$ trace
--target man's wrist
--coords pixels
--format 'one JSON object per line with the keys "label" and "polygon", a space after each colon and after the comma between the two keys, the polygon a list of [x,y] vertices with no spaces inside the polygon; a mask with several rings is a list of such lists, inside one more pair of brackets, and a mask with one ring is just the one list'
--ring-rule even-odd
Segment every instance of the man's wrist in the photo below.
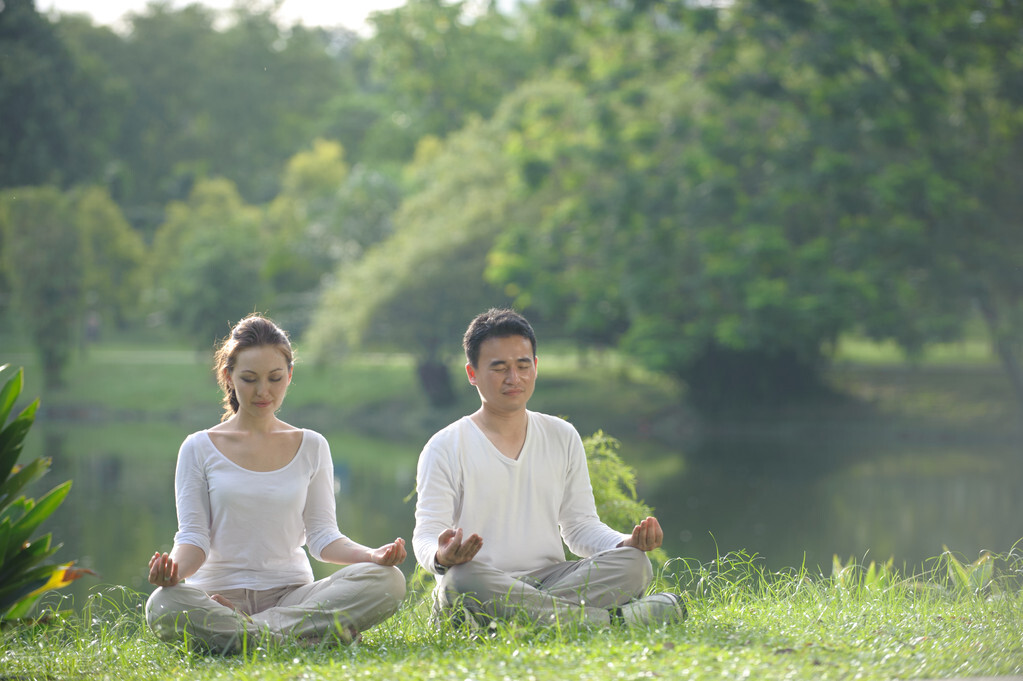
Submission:
{"label": "man's wrist", "polygon": [[434,561],[437,574],[444,574],[450,566],[442,563],[439,558],[439,555],[435,553]]}

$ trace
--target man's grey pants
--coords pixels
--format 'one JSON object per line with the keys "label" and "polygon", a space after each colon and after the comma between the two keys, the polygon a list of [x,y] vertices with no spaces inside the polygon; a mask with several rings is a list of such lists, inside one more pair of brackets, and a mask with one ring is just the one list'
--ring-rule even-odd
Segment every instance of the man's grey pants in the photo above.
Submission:
{"label": "man's grey pants", "polygon": [[474,616],[505,619],[523,615],[538,623],[577,622],[587,625],[607,626],[610,621],[609,609],[620,606],[642,595],[652,580],[652,568],[649,559],[643,551],[629,547],[619,547],[576,561],[567,561],[525,574],[512,575],[487,564],[474,561],[450,567],[439,579],[434,594],[434,614],[439,615],[460,603]]}

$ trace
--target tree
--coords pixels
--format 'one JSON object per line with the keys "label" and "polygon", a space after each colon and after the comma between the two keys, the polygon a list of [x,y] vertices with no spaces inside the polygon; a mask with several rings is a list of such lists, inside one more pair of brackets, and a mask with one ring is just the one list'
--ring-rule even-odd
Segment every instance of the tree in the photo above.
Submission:
{"label": "tree", "polygon": [[389,236],[393,230],[391,217],[400,202],[401,190],[397,182],[384,173],[362,166],[350,170],[344,159],[344,151],[339,143],[318,139],[311,150],[299,152],[289,161],[282,182],[282,191],[268,206],[266,216],[267,230],[270,238],[265,274],[273,289],[276,301],[284,311],[277,317],[296,335],[301,334],[307,325],[323,289],[340,267],[346,267],[361,258],[367,248]]}
{"label": "tree", "polygon": [[[601,127],[599,139],[585,146],[561,132],[546,139],[547,155],[561,161],[524,164],[532,189],[521,200],[562,206],[541,225],[542,240],[527,225],[505,235],[490,276],[522,290],[523,301],[555,300],[566,304],[565,317],[595,315],[586,300],[603,289],[608,311],[624,310],[622,345],[647,363],[687,381],[691,396],[707,406],[731,404],[742,398],[771,399],[812,389],[827,349],[841,333],[863,329],[876,338],[893,338],[910,352],[961,333],[971,305],[995,301],[993,318],[1006,339],[1019,280],[1018,193],[1008,189],[1020,175],[1018,93],[1020,37],[1018,3],[902,3],[760,2],[749,0],[711,14],[682,11],[680,3],[543,3],[584,26],[561,73],[579,84]],[[575,279],[575,270],[552,265],[552,244],[579,261],[597,263],[616,285]],[[558,298],[557,291],[584,291],[574,299]]]}
{"label": "tree", "polygon": [[478,123],[452,136],[446,144],[430,138],[422,142],[417,160],[412,167],[413,183],[422,190],[403,203],[395,217],[395,235],[371,248],[360,261],[339,267],[336,282],[325,293],[307,337],[313,355],[322,359],[351,347],[385,346],[414,354],[420,383],[432,405],[450,404],[455,397],[445,359],[454,351],[469,319],[484,308],[506,302],[506,297],[483,281],[484,258],[501,226],[507,206],[502,197],[488,190],[498,186],[507,170],[490,131]]}
{"label": "tree", "polygon": [[9,187],[52,184],[65,188],[76,182],[95,178],[100,174],[106,151],[114,130],[109,123],[116,118],[116,110],[104,105],[104,85],[97,73],[78,61],[50,22],[38,13],[33,0],[7,0],[0,11],[0,51],[4,55],[0,67],[0,183],[0,187]]}
{"label": "tree", "polygon": [[196,3],[177,9],[165,3],[153,3],[130,17],[124,34],[103,31],[74,16],[59,20],[59,30],[79,62],[101,77],[105,101],[113,110],[106,120],[115,121],[102,175],[91,179],[105,183],[131,223],[150,236],[163,219],[163,207],[169,201],[186,199],[198,178],[229,177],[248,202],[267,202],[277,194],[284,164],[295,151],[311,143],[326,125],[327,105],[335,92],[346,87],[344,72],[332,52],[333,35],[321,29],[280,25],[270,9],[238,7],[223,14]]}
{"label": "tree", "polygon": [[190,337],[199,348],[209,348],[230,329],[232,323],[266,304],[267,289],[263,274],[266,251],[259,210],[244,204],[233,184],[226,180],[204,180],[197,184],[187,202],[175,202],[168,206],[168,219],[158,230],[153,252],[153,269],[156,288],[167,322],[175,326],[183,337]]}
{"label": "tree", "polygon": [[411,0],[395,10],[371,14],[374,35],[357,48],[369,65],[364,89],[373,99],[360,95],[360,101],[376,108],[379,114],[365,133],[361,158],[373,161],[407,161],[413,154],[417,141],[428,135],[442,138],[467,124],[474,116],[487,117],[493,113],[501,99],[536,68],[537,62],[523,33],[523,29],[498,11],[495,3],[447,2],[440,0]]}
{"label": "tree", "polygon": [[82,191],[75,204],[75,218],[82,244],[83,286],[87,308],[101,317],[110,319],[120,328],[139,311],[140,299],[145,283],[143,267],[147,253],[141,236],[131,228],[117,205],[103,188],[93,187]]}
{"label": "tree", "polygon": [[83,272],[80,236],[75,224],[73,210],[67,197],[54,187],[36,187],[4,190],[0,204],[0,230],[3,234],[2,266],[11,285],[13,302],[21,325],[28,333],[39,356],[46,387],[55,388],[62,384],[62,375],[70,359],[82,316]]}

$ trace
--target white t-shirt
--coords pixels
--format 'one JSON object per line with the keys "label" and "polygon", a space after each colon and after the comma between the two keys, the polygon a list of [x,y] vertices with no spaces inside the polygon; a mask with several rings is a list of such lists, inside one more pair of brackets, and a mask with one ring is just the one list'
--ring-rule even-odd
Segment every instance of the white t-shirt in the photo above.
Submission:
{"label": "white t-shirt", "polygon": [[282,468],[267,472],[250,471],[231,461],[215,447],[206,430],[187,436],[179,451],[175,480],[178,527],[174,543],[198,546],[206,555],[206,561],[187,582],[207,591],[238,588],[260,590],[314,581],[311,566],[302,546],[306,545],[316,559],[327,545],[343,536],[337,525],[333,484],[333,467],[328,443],[318,432],[303,430],[301,444],[294,458]]}
{"label": "white t-shirt", "polygon": [[418,463],[416,521],[412,544],[417,560],[424,568],[436,573],[437,536],[446,528],[463,528],[463,538],[478,532],[484,544],[475,558],[516,576],[565,561],[562,538],[574,555],[589,556],[614,547],[629,536],[608,528],[597,516],[582,442],[574,427],[561,419],[527,410],[528,422],[525,442],[517,460],[501,454],[468,415],[435,434],[424,447]]}

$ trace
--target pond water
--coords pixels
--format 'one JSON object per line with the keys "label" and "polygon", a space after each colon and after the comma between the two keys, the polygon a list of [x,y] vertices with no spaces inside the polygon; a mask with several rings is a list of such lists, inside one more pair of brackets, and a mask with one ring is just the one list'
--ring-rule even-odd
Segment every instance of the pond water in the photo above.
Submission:
{"label": "pond water", "polygon": [[[759,554],[770,569],[819,565],[829,575],[832,556],[883,561],[894,557],[896,566],[913,570],[942,552],[944,545],[972,561],[983,548],[1004,554],[1023,536],[1023,442],[1016,438],[956,438],[818,426],[795,426],[763,432],[733,431],[726,428],[639,467],[639,494],[654,508],[666,532],[667,553],[707,562],[719,554],[741,550]],[[146,562],[155,550],[169,550],[176,525],[173,495],[174,460],[180,440],[193,429],[179,424],[69,424],[40,420],[32,430],[22,460],[44,454],[53,457],[53,470],[33,492],[72,478],[73,491],[45,526],[63,546],[53,560],[74,561],[99,573],[62,591],[78,603],[103,585],[119,584],[147,593]],[[417,449],[395,458],[393,442],[380,445],[391,453],[377,462],[363,451],[355,462],[345,452],[346,433],[325,433],[334,450],[339,526],[356,540],[375,547],[400,535],[411,541],[414,501],[404,501],[413,489]],[[415,564],[411,557],[402,568],[410,574]],[[317,567],[318,577],[330,572],[330,566]]]}

